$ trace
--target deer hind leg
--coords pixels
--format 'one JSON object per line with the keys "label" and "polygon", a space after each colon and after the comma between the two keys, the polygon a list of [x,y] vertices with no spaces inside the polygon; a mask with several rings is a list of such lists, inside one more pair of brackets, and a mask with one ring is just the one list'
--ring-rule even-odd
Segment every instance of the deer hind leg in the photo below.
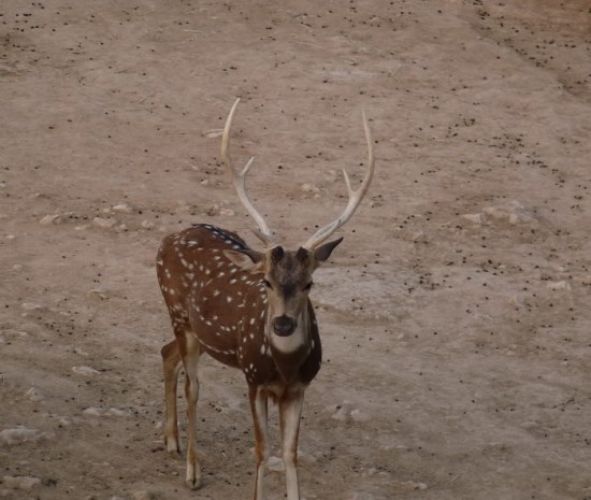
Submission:
{"label": "deer hind leg", "polygon": [[200,352],[199,345],[196,336],[190,330],[178,338],[179,342],[180,353],[183,363],[186,375],[185,390],[185,394],[187,402],[187,409],[188,425],[187,429],[186,480],[186,484],[192,489],[196,489],[200,487],[201,483],[201,475],[200,468],[196,451],[196,409],[199,393],[199,382],[197,374],[197,369]]}
{"label": "deer hind leg", "polygon": [[164,435],[165,445],[168,452],[172,454],[176,454],[180,453],[179,437],[178,432],[177,403],[177,383],[178,375],[181,365],[181,357],[177,341],[175,338],[161,349],[161,353],[163,360],[163,367],[165,391],[165,406],[166,410],[165,415]]}
{"label": "deer hind leg", "polygon": [[304,394],[304,390],[297,390],[292,392],[288,390],[279,402],[280,424],[283,452],[283,459],[285,467],[287,495],[287,500],[300,500],[297,466],[297,455],[299,432],[301,415],[303,406]]}
{"label": "deer hind leg", "polygon": [[255,436],[256,472],[254,500],[264,500],[264,475],[269,454],[267,433],[268,423],[268,398],[266,393],[259,387],[253,386],[249,386],[249,397],[253,419]]}

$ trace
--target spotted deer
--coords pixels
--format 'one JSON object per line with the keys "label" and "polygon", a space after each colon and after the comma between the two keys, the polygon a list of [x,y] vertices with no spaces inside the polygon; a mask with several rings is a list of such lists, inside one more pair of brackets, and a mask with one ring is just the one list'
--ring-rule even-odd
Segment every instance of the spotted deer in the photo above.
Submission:
{"label": "spotted deer", "polygon": [[236,99],[227,118],[222,136],[221,157],[231,176],[239,198],[258,226],[258,236],[266,245],[263,251],[252,249],[235,233],[207,224],[198,224],[166,237],[160,247],[157,260],[157,273],[160,287],[169,311],[175,338],[162,348],[165,389],[166,417],[164,429],[165,447],[172,453],[180,453],[176,406],[177,378],[180,368],[184,366],[188,424],[188,443],[186,457],[186,483],[193,489],[200,487],[201,479],[195,441],[196,411],[199,389],[197,366],[201,354],[206,353],[224,364],[241,369],[246,379],[254,425],[256,464],[254,500],[264,500],[263,478],[268,457],[267,426],[268,399],[278,404],[288,500],[300,500],[297,468],[297,444],[305,389],[315,377],[321,365],[321,343],[314,311],[309,297],[313,272],[328,259],[342,238],[324,243],[330,236],[350,219],[366,193],[374,172],[374,158],[370,130],[364,113],[363,123],[369,154],[366,173],[359,188],[353,189],[347,173],[343,170],[349,196],[348,204],[340,216],[317,231],[295,251],[287,250],[278,244],[263,217],[254,207],[246,193],[245,179],[254,159],[250,159],[239,173],[233,167],[228,152],[230,130],[237,103]]}

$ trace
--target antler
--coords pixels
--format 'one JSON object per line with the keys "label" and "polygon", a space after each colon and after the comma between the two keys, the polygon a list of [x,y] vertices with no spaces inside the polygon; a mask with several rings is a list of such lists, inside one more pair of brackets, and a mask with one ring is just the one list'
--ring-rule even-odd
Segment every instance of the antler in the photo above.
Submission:
{"label": "antler", "polygon": [[235,111],[240,99],[238,98],[234,103],[227,118],[223,132],[221,147],[221,156],[232,177],[233,184],[241,201],[250,215],[251,215],[260,229],[254,233],[266,243],[270,244],[273,240],[272,232],[267,225],[263,217],[255,208],[246,193],[245,180],[247,174],[254,160],[254,156],[250,158],[240,173],[238,174],[232,166],[231,160],[227,150],[229,142],[229,135],[233,117]]}
{"label": "antler", "polygon": [[335,220],[329,224],[319,229],[303,246],[305,249],[312,250],[327,239],[338,229],[346,223],[354,213],[367,191],[373,176],[374,170],[374,157],[371,133],[364,110],[362,111],[364,132],[368,148],[368,161],[367,172],[360,186],[357,190],[353,190],[347,173],[343,168],[343,173],[348,192],[349,200],[345,209],[341,215]]}

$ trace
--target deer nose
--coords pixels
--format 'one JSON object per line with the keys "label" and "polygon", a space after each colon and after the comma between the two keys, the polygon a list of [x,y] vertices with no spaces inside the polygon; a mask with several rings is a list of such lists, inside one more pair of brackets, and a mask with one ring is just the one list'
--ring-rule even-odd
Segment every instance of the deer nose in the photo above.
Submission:
{"label": "deer nose", "polygon": [[286,315],[282,315],[274,318],[272,323],[274,332],[280,336],[288,336],[293,333],[295,329],[297,324],[295,320]]}

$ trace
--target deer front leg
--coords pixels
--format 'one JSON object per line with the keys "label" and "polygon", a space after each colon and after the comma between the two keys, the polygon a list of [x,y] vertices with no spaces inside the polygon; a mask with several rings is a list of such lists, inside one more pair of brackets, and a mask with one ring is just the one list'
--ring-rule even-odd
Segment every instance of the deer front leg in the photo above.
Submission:
{"label": "deer front leg", "polygon": [[300,500],[299,487],[297,468],[297,457],[300,422],[303,405],[304,395],[304,389],[299,389],[294,391],[287,391],[279,403],[280,419],[280,424],[282,437],[283,453],[283,459],[285,467],[287,494],[287,500]]}
{"label": "deer front leg", "polygon": [[178,373],[181,365],[181,357],[176,339],[162,347],[161,351],[163,362],[163,367],[165,390],[165,404],[166,410],[165,414],[164,435],[165,444],[166,448],[169,453],[178,454],[180,450],[178,432],[177,405],[176,405]]}
{"label": "deer front leg", "polygon": [[196,489],[200,487],[201,483],[201,474],[196,451],[196,408],[199,392],[199,381],[197,375],[197,368],[200,352],[199,346],[196,339],[191,332],[187,332],[182,338],[179,346],[186,374],[185,393],[187,404],[188,427],[186,465],[186,483],[189,488]]}
{"label": "deer front leg", "polygon": [[267,433],[268,423],[268,399],[261,387],[253,386],[249,386],[249,397],[253,419],[255,438],[256,468],[256,476],[255,483],[254,500],[264,500],[264,475],[269,454]]}

